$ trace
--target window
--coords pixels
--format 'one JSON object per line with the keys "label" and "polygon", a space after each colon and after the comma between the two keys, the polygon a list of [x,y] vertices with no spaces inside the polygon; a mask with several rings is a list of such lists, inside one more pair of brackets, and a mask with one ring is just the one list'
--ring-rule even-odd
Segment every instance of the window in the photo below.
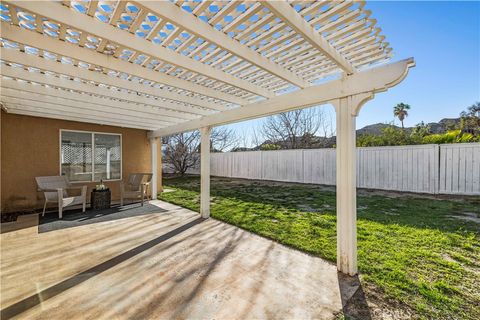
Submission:
{"label": "window", "polygon": [[121,159],[121,134],[112,134],[89,132],[60,130],[61,147],[60,149],[61,175],[65,175],[70,182],[85,182],[105,180],[117,180],[121,179],[122,166]]}

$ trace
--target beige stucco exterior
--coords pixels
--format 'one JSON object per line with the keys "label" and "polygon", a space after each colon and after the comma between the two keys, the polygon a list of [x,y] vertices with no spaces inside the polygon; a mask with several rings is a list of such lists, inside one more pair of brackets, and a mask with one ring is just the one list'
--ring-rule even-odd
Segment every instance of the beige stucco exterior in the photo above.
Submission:
{"label": "beige stucco exterior", "polygon": [[[114,133],[122,134],[122,180],[127,179],[130,173],[139,172],[151,172],[151,148],[146,130],[134,129],[86,123],[20,115],[5,113],[2,109],[1,116],[1,207],[2,212],[16,211],[41,207],[43,203],[43,195],[37,191],[35,176],[60,175],[59,134],[61,129]],[[112,200],[118,200],[120,181],[104,182],[112,191]],[[91,189],[95,186],[95,183],[78,183],[88,185],[88,202]],[[159,191],[162,183],[158,183]],[[162,170],[158,170],[160,176]]]}

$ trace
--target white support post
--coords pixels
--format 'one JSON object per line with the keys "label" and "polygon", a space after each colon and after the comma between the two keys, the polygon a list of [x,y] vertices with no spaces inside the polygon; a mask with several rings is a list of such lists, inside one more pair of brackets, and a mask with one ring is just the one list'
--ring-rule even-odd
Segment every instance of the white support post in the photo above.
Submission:
{"label": "white support post", "polygon": [[362,105],[367,101],[373,98],[373,94],[358,94],[360,95],[350,96],[333,101],[336,111],[336,129],[337,133],[336,144],[336,184],[337,240],[337,267],[340,272],[353,276],[357,273],[357,256],[356,215],[357,211],[356,204],[356,117]]}
{"label": "white support post", "polygon": [[201,135],[201,150],[200,154],[201,158],[201,190],[200,207],[200,211],[202,218],[209,218],[210,214],[210,139],[211,127],[204,127],[200,129]]}
{"label": "white support post", "polygon": [[157,180],[158,182],[157,176],[158,178],[158,145],[157,145],[159,138],[152,138],[150,139],[151,151],[151,169],[152,173],[151,186],[151,199],[154,200],[157,198],[158,189]]}

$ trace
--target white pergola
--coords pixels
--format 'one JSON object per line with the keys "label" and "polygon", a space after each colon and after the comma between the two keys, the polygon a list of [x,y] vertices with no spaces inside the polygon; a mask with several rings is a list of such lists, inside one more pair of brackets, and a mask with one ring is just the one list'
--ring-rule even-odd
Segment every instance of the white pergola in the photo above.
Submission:
{"label": "white pergola", "polygon": [[[7,112],[28,115],[150,130],[152,146],[152,171],[156,175],[159,137],[201,129],[201,216],[209,218],[210,196],[210,132],[212,127],[325,103],[332,103],[336,109],[337,145],[337,264],[340,271],[352,275],[357,273],[356,224],[355,120],[363,104],[379,92],[385,91],[403,80],[414,63],[413,58],[386,65],[391,56],[391,49],[363,1],[180,1],[1,1],[1,101]],[[152,192],[158,192],[155,177]]]}

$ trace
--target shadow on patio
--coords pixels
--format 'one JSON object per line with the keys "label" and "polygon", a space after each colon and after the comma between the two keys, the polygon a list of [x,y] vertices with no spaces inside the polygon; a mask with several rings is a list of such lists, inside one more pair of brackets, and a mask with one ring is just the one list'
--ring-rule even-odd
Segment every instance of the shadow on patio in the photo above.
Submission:
{"label": "shadow on patio", "polygon": [[109,221],[136,216],[162,212],[166,212],[166,210],[152,204],[146,203],[142,207],[140,202],[137,202],[121,206],[117,204],[108,209],[98,210],[93,210],[89,209],[84,213],[79,209],[66,211],[62,219],[59,219],[56,211],[47,213],[44,217],[39,216],[39,233],[45,232],[95,223]]}
{"label": "shadow on patio", "polygon": [[[335,266],[322,260],[285,247],[237,228],[212,219],[202,221],[195,212],[157,201],[157,212],[40,233],[33,227],[30,234],[12,232],[2,236],[2,320],[18,315],[27,318],[49,317],[54,318],[74,318],[81,314],[86,317],[161,318],[332,318],[358,289],[357,285],[338,277]],[[25,246],[28,237],[29,245]]]}

